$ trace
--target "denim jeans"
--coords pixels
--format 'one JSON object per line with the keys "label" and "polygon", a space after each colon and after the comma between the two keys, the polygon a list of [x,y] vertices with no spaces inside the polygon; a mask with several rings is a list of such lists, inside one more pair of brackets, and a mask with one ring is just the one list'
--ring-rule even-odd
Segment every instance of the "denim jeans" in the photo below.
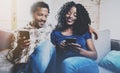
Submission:
{"label": "denim jeans", "polygon": [[55,68],[56,58],[55,59],[56,55],[55,49],[53,45],[49,40],[44,40],[46,41],[43,41],[40,43],[39,44],[35,49],[31,56],[30,55],[30,59],[27,65],[27,72],[25,73],[57,73],[55,72],[56,68],[55,70],[56,66]]}
{"label": "denim jeans", "polygon": [[71,57],[64,59],[61,64],[62,68],[61,66],[62,70],[62,72],[60,73],[99,73],[98,67],[96,63],[97,62],[95,62],[92,60],[88,58],[82,57]]}
{"label": "denim jeans", "polygon": [[15,64],[12,69],[12,73],[26,73],[26,68],[27,64],[25,63],[18,63],[20,64]]}

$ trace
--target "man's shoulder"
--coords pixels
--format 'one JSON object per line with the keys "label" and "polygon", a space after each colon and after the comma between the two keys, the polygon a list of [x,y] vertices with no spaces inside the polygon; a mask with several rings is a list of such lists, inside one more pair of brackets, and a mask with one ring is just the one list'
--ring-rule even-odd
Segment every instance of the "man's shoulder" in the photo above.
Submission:
{"label": "man's shoulder", "polygon": [[45,28],[49,28],[53,29],[54,27],[55,26],[49,23],[47,23],[42,27]]}
{"label": "man's shoulder", "polygon": [[31,23],[27,24],[24,26],[23,25],[23,29],[33,29],[34,27],[29,24]]}

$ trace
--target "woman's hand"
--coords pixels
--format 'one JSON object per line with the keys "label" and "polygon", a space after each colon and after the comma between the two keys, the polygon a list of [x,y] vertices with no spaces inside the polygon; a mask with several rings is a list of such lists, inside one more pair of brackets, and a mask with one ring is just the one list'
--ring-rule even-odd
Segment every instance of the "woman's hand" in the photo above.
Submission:
{"label": "woman's hand", "polygon": [[71,48],[69,49],[72,49],[77,52],[79,53],[80,52],[82,48],[80,47],[82,46],[76,43],[70,43],[67,45]]}
{"label": "woman's hand", "polygon": [[61,40],[60,47],[62,48],[64,48],[68,45],[66,45],[66,41],[64,39],[62,42]]}
{"label": "woman's hand", "polygon": [[87,43],[89,50],[86,50],[81,47],[82,46],[76,43],[70,43],[68,44],[70,48],[71,49],[76,52],[77,52],[82,55],[90,58],[95,60],[96,58],[97,60],[97,53],[94,46],[92,41],[91,40],[87,40]]}

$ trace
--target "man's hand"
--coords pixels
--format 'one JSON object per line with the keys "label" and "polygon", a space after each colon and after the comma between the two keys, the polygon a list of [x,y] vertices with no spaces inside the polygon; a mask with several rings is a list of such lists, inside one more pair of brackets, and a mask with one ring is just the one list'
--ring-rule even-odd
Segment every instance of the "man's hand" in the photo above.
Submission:
{"label": "man's hand", "polygon": [[97,40],[98,38],[98,34],[96,30],[90,26],[89,27],[89,32],[92,34],[94,34],[94,39]]}
{"label": "man's hand", "polygon": [[21,37],[23,38],[19,38],[17,42],[17,46],[13,52],[14,56],[12,57],[15,59],[19,57],[20,55],[21,57],[22,51],[23,50],[29,46],[30,44],[30,40],[25,38],[26,37]]}
{"label": "man's hand", "polygon": [[25,37],[21,37],[20,39],[19,37],[17,44],[18,44],[17,47],[22,49],[27,48],[30,44],[30,39],[26,39]]}

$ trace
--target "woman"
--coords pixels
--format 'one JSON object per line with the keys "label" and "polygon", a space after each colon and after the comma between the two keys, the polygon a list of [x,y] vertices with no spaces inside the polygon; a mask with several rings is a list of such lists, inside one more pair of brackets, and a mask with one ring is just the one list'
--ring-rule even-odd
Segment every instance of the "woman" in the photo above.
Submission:
{"label": "woman", "polygon": [[[93,61],[97,59],[97,53],[92,40],[91,35],[89,31],[89,24],[91,24],[91,19],[90,21],[89,15],[85,8],[80,4],[77,4],[72,1],[70,2],[66,2],[68,3],[64,4],[60,11],[58,15],[58,25],[57,25],[55,30],[51,33],[51,39],[52,43],[56,46],[57,54],[57,64],[60,71],[61,68],[61,73],[99,73],[97,65],[97,64]],[[59,70],[57,73],[60,72]],[[72,40],[69,40],[70,39]]]}

